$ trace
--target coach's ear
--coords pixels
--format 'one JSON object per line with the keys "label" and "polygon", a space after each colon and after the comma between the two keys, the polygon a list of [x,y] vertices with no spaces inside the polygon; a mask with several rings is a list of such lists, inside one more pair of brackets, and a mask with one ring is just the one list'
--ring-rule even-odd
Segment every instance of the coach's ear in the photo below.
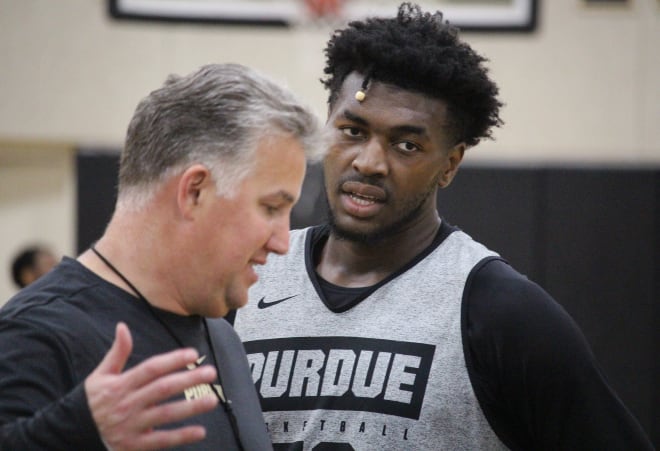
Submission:
{"label": "coach's ear", "polygon": [[216,188],[210,170],[205,166],[201,164],[194,164],[186,169],[179,177],[177,185],[177,204],[180,214],[187,219],[193,219],[200,206],[202,207],[206,201],[216,197]]}
{"label": "coach's ear", "polygon": [[467,146],[465,142],[461,142],[453,147],[448,151],[447,158],[442,172],[439,177],[438,184],[440,188],[445,188],[450,185],[458,170],[463,158]]}

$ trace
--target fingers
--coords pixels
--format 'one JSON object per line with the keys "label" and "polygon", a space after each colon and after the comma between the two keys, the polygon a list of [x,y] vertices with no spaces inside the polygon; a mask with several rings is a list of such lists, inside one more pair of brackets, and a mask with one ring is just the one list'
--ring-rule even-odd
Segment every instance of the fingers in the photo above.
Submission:
{"label": "fingers", "polygon": [[132,388],[137,389],[165,375],[184,369],[190,365],[196,366],[196,361],[198,354],[196,350],[191,348],[185,348],[154,356],[148,359],[136,366],[126,371],[122,375],[123,383]]}
{"label": "fingers", "polygon": [[195,425],[182,427],[175,429],[168,429],[156,430],[155,427],[173,423],[211,410],[217,406],[218,400],[214,397],[207,396],[189,401],[185,400],[158,405],[137,414],[131,418],[130,423],[126,424],[119,436],[124,439],[120,443],[114,441],[112,434],[107,434],[107,442],[117,448],[146,450],[151,449],[160,449],[179,446],[201,440],[207,435],[204,427]]}
{"label": "fingers", "polygon": [[[120,403],[133,406],[133,409],[148,409],[176,395],[182,394],[186,389],[203,384],[212,384],[216,379],[216,369],[210,366],[205,365],[193,370],[180,371],[160,377],[127,395]],[[160,417],[142,416],[136,426],[143,429],[179,420],[196,413],[195,409],[201,409],[202,412],[214,408],[218,402],[216,396],[200,398],[210,400],[209,405],[198,406],[193,401],[184,401],[185,407],[172,408],[171,412],[169,406],[175,406],[176,403],[164,404]]]}
{"label": "fingers", "polygon": [[[198,357],[197,351],[191,348],[186,348],[169,352],[152,357],[122,374],[122,382],[129,388],[139,388],[157,378],[175,371],[180,370],[195,362]],[[104,375],[109,374],[120,374],[124,368],[132,351],[132,338],[127,325],[121,322],[117,324],[115,338],[110,349],[101,362],[93,372]]]}
{"label": "fingers", "polygon": [[85,380],[85,388],[89,407],[100,434],[104,441],[113,449],[158,449],[187,444],[203,439],[206,433],[203,427],[194,425],[168,430],[155,430],[156,427],[179,422],[215,408],[219,402],[215,396],[205,396],[197,399],[172,401],[173,397],[180,397],[185,390],[194,386],[213,383],[217,377],[215,368],[206,365],[189,370],[185,367],[194,367],[198,354],[194,349],[182,349],[154,356],[123,372],[132,350],[132,339],[128,327],[122,323],[118,323],[113,344],[99,365]]}
{"label": "fingers", "polygon": [[116,325],[115,338],[110,349],[106,354],[101,362],[98,366],[95,371],[104,374],[119,374],[123,369],[132,350],[132,338],[127,325],[121,322]]}
{"label": "fingers", "polygon": [[144,411],[136,421],[136,425],[141,425],[143,430],[147,430],[151,428],[178,422],[186,418],[201,414],[210,411],[217,407],[219,401],[215,395],[205,396],[191,400],[183,400],[156,405]]}

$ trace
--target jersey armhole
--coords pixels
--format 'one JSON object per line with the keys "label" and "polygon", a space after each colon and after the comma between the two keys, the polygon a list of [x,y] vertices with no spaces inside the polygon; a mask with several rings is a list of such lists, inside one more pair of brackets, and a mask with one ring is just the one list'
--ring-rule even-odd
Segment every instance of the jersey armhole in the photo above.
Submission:
{"label": "jersey armhole", "polygon": [[[514,273],[521,277],[504,259],[498,256],[491,256],[483,259],[477,263],[468,276],[464,289],[461,308],[461,336],[465,363],[470,381],[477,400],[486,419],[494,432],[501,441],[512,450],[525,449],[522,442],[526,441],[522,437],[512,436],[512,432],[505,426],[510,423],[510,418],[504,418],[502,414],[489,404],[489,400],[493,395],[494,388],[488,385],[488,381],[495,381],[499,378],[497,373],[489,373],[484,375],[484,370],[478,368],[475,355],[479,351],[474,349],[474,344],[470,336],[470,323],[473,319],[470,300],[474,303],[475,299],[470,299],[475,283],[483,283],[479,278],[483,269],[488,266],[498,273]],[[489,296],[487,301],[497,301]]]}

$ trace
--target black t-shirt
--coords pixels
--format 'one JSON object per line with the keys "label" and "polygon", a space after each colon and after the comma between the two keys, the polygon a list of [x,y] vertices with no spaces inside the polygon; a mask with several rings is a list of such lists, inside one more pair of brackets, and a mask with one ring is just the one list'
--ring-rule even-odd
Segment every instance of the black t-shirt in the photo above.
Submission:
{"label": "black t-shirt", "polygon": [[[208,335],[202,318],[197,316],[185,317],[158,310],[153,310],[145,303],[98,277],[74,260],[66,258],[55,269],[20,292],[0,310],[0,449],[54,449],[79,450],[104,449],[87,404],[83,383],[88,374],[98,365],[110,347],[113,340],[117,322],[124,321],[131,332],[134,347],[125,368],[132,367],[152,356],[179,348],[179,343],[196,348],[208,364],[218,361],[224,393],[231,399],[239,425],[241,440],[245,449],[271,449],[242,345],[235,333],[223,319],[207,319]],[[207,436],[203,441],[180,449],[239,449],[226,412],[220,405],[212,411],[177,424],[168,424],[166,428],[189,424],[200,424],[206,426]],[[180,398],[199,396],[192,390]],[[216,354],[211,356],[209,336]]]}

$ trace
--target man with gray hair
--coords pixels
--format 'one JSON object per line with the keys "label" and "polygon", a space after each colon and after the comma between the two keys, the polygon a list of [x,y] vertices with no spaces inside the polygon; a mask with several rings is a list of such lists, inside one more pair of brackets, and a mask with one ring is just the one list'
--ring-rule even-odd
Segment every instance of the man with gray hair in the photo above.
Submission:
{"label": "man with gray hair", "polygon": [[242,345],[223,315],[246,304],[248,287],[258,279],[252,266],[264,264],[269,253],[284,254],[288,251],[290,211],[299,197],[307,161],[320,159],[316,118],[287,91],[255,72],[238,64],[209,65],[186,77],[170,77],[163,86],[141,101],[129,126],[120,163],[118,197],[115,212],[102,237],[77,259],[65,258],[56,268],[14,297],[0,311],[0,449],[159,449],[173,447],[184,449],[262,450],[271,448]]}

